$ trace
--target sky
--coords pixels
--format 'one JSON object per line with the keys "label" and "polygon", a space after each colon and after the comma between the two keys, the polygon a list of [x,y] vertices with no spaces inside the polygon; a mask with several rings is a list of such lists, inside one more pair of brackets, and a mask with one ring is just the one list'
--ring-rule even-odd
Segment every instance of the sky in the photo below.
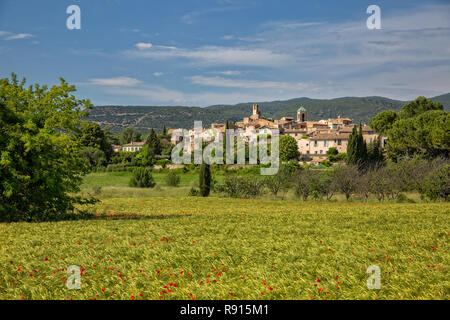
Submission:
{"label": "sky", "polygon": [[[390,0],[386,1],[334,0],[301,1],[297,0],[270,1],[248,0],[38,0],[0,0],[0,78],[8,77],[13,72],[27,79],[27,83],[57,84],[60,77],[76,85],[78,98],[89,98],[94,105],[171,105],[202,106],[258,101],[269,101],[305,97],[327,99],[348,96],[383,96],[407,101],[421,95],[430,97],[450,92],[450,0],[440,1]],[[66,23],[70,15],[65,10],[72,5],[80,6],[81,29],[68,29]],[[370,5],[378,5],[381,13],[381,29],[368,29],[366,21],[372,15],[366,11]]]}

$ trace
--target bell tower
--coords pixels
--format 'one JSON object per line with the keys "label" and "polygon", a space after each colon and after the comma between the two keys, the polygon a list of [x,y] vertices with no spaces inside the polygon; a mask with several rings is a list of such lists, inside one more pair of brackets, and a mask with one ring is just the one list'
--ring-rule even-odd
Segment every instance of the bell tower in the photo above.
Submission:
{"label": "bell tower", "polygon": [[297,110],[297,122],[303,122],[307,121],[307,113],[306,109],[302,106]]}
{"label": "bell tower", "polygon": [[260,113],[258,104],[253,104],[252,109],[253,113],[252,111],[252,116],[250,118],[254,120],[259,119],[261,113]]}

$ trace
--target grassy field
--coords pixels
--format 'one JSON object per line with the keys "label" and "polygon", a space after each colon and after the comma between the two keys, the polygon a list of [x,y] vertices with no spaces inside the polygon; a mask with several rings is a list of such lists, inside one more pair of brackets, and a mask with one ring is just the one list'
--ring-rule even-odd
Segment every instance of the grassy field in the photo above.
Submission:
{"label": "grassy field", "polygon": [[[97,219],[46,223],[21,223],[1,224],[0,299],[293,299],[446,299],[450,298],[449,264],[449,204],[389,204],[346,202],[312,202],[184,197],[123,198],[105,198],[95,208]],[[82,269],[81,290],[68,290],[65,283],[69,276],[64,268],[75,264]],[[367,268],[373,264],[381,268],[381,290],[367,289]],[[127,184],[118,174],[116,184]],[[190,185],[187,178],[182,184]]]}

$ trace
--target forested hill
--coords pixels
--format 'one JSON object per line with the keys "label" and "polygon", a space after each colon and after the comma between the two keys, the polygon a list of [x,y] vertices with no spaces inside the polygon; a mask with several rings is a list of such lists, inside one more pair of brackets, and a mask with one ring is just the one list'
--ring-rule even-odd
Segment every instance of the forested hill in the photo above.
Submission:
{"label": "forested hill", "polygon": [[[301,104],[308,110],[308,120],[318,120],[337,116],[348,117],[356,121],[367,122],[382,110],[398,110],[407,102],[380,97],[346,97],[326,100],[303,97],[284,101],[260,102],[252,102],[233,105],[215,105],[203,108],[198,107],[150,106],[98,106],[94,107],[88,119],[104,126],[110,126],[111,130],[116,132],[131,126],[146,133],[150,128],[161,129],[164,125],[168,128],[192,128],[195,119],[202,121],[204,127],[208,127],[212,122],[239,121],[251,114],[251,107],[252,103],[258,103],[263,117],[267,118],[278,119],[284,116],[296,116],[296,111]],[[448,111],[450,107],[450,93],[432,98],[435,101],[441,102]]]}

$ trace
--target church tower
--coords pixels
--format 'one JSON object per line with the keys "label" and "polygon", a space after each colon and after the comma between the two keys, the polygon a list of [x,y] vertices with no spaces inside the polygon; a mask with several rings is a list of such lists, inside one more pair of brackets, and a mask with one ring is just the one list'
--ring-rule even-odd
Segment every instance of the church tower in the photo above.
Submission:
{"label": "church tower", "polygon": [[297,110],[297,122],[303,122],[307,121],[307,113],[306,109],[302,106]]}
{"label": "church tower", "polygon": [[260,113],[258,104],[253,104],[252,109],[253,112],[251,117],[250,118],[254,120],[256,120],[260,118],[261,113]]}

